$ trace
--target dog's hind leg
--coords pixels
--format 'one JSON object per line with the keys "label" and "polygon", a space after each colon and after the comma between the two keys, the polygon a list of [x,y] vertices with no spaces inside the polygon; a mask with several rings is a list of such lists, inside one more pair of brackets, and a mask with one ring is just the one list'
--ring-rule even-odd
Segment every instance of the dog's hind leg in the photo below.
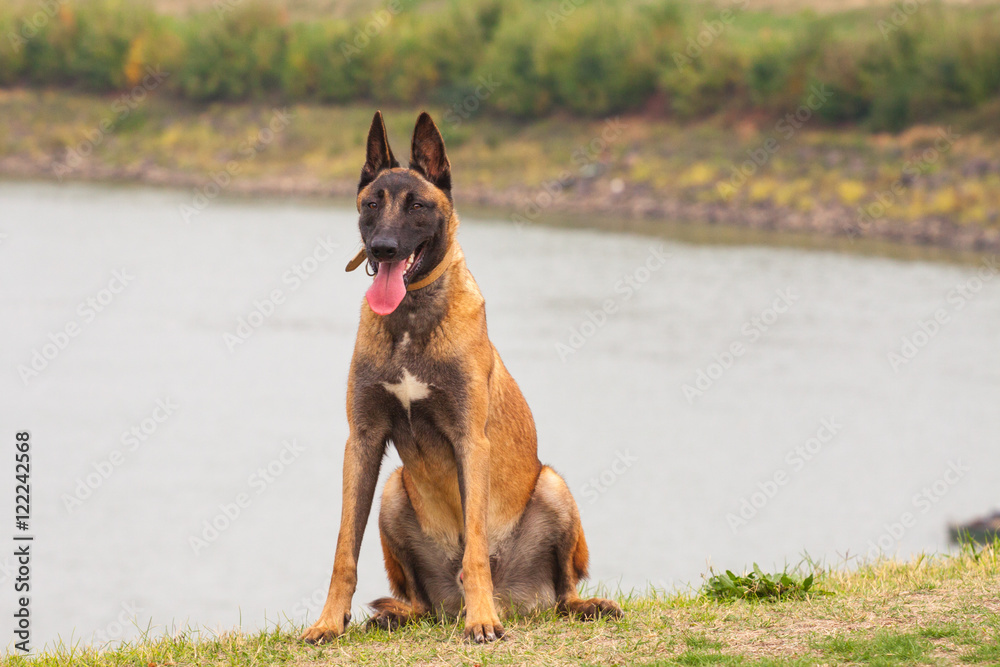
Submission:
{"label": "dog's hind leg", "polygon": [[574,614],[587,618],[602,616],[618,617],[623,612],[614,601],[601,599],[581,600],[576,591],[577,583],[587,575],[588,553],[576,504],[564,480],[551,468],[543,466],[531,498],[514,533],[500,546],[494,578],[495,590],[501,604],[509,609],[523,613],[554,607],[562,613]]}
{"label": "dog's hind leg", "polygon": [[590,620],[602,617],[620,618],[623,614],[621,607],[613,600],[602,598],[581,598],[577,592],[577,583],[587,575],[588,550],[582,529],[577,518],[577,538],[567,556],[562,554],[561,566],[556,579],[557,596],[558,596],[557,610],[562,613],[576,615],[585,620]]}
{"label": "dog's hind leg", "polygon": [[619,605],[610,599],[596,598],[582,599],[577,592],[578,582],[587,577],[589,554],[577,506],[564,480],[550,468],[545,467],[537,482],[535,495],[545,499],[549,506],[557,508],[562,529],[554,546],[555,556],[554,584],[557,610],[562,613],[576,615],[586,619],[594,619],[602,616],[618,618],[624,615]]}
{"label": "dog's hind leg", "polygon": [[[418,620],[432,611],[422,567],[417,559],[419,554],[427,548],[418,520],[404,486],[402,476],[403,468],[398,468],[388,479],[383,492],[379,516],[379,529],[386,570],[393,597],[381,598],[372,602],[370,606],[375,614],[367,622],[366,627],[393,630],[410,622]],[[438,566],[444,565],[442,559],[438,559]]]}
{"label": "dog's hind leg", "polygon": [[381,539],[387,575],[390,583],[390,589],[395,597],[384,597],[375,600],[369,605],[373,612],[366,624],[367,629],[378,628],[391,631],[410,622],[418,620],[427,613],[427,605],[422,602],[415,592],[413,569],[398,560],[383,534]]}

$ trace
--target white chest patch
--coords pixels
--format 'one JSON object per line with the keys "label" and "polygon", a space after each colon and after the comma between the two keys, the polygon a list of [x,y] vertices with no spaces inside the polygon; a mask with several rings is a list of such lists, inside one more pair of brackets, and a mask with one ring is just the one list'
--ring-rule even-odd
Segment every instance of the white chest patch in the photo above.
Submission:
{"label": "white chest patch", "polygon": [[402,377],[399,382],[393,384],[385,382],[382,383],[383,387],[390,393],[397,397],[406,411],[408,416],[410,415],[411,404],[416,401],[427,398],[430,394],[429,385],[421,381],[411,374],[408,370],[404,368]]}

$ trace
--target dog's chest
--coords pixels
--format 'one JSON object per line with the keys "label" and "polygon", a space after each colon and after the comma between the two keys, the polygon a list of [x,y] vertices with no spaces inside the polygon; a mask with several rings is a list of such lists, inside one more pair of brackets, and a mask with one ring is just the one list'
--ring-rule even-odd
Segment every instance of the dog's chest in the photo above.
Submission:
{"label": "dog's chest", "polygon": [[400,343],[392,354],[379,360],[364,360],[357,365],[355,375],[357,403],[354,407],[369,420],[386,423],[394,441],[441,435],[447,438],[462,421],[465,409],[466,382],[458,364],[454,360],[439,359],[425,349]]}
{"label": "dog's chest", "polygon": [[403,366],[397,382],[382,381],[381,384],[386,391],[397,399],[402,407],[408,414],[412,414],[412,405],[418,401],[427,399],[431,393],[431,385],[412,374],[409,369]]}

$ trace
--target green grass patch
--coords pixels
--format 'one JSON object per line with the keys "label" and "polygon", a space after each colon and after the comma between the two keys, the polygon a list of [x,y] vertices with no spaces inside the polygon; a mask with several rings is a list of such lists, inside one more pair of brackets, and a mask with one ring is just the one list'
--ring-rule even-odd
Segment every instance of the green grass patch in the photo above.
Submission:
{"label": "green grass patch", "polygon": [[965,637],[967,634],[967,630],[957,623],[949,623],[947,624],[934,624],[922,627],[917,631],[917,635],[924,638],[934,640],[955,638],[958,637]]}
{"label": "green grass patch", "polygon": [[[988,614],[986,620],[986,627],[979,638],[968,642],[973,648],[962,655],[963,660],[970,663],[985,663],[993,665],[1000,665],[1000,616],[993,614]],[[969,628],[969,633],[974,633],[975,628]]]}
{"label": "green grass patch", "polygon": [[684,638],[684,642],[686,646],[692,649],[708,649],[719,650],[723,648],[724,644],[719,641],[711,639],[705,635],[701,634],[699,635],[692,635]]}
{"label": "green grass patch", "polygon": [[763,658],[757,659],[739,655],[730,655],[719,652],[687,651],[668,661],[658,661],[647,664],[651,667],[663,667],[713,665],[748,667],[802,667],[816,665],[816,661],[807,659],[785,659]]}
{"label": "green grass patch", "polygon": [[966,662],[973,663],[986,663],[992,665],[996,665],[1000,664],[1000,642],[994,640],[993,642],[979,646],[971,651],[962,655],[962,659]]}
{"label": "green grass patch", "polygon": [[928,655],[933,646],[929,640],[914,633],[900,633],[888,631],[881,631],[869,636],[858,636],[854,634],[837,636],[817,642],[816,646],[825,655],[839,660],[876,666],[876,667],[898,665],[929,664]]}

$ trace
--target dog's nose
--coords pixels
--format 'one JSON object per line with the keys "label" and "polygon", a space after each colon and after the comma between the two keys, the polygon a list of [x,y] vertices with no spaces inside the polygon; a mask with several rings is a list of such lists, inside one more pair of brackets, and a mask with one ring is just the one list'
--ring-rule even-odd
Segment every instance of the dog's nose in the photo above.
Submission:
{"label": "dog's nose", "polygon": [[391,261],[396,257],[398,250],[398,244],[395,239],[387,238],[379,238],[373,240],[370,244],[370,250],[375,259],[379,261]]}

